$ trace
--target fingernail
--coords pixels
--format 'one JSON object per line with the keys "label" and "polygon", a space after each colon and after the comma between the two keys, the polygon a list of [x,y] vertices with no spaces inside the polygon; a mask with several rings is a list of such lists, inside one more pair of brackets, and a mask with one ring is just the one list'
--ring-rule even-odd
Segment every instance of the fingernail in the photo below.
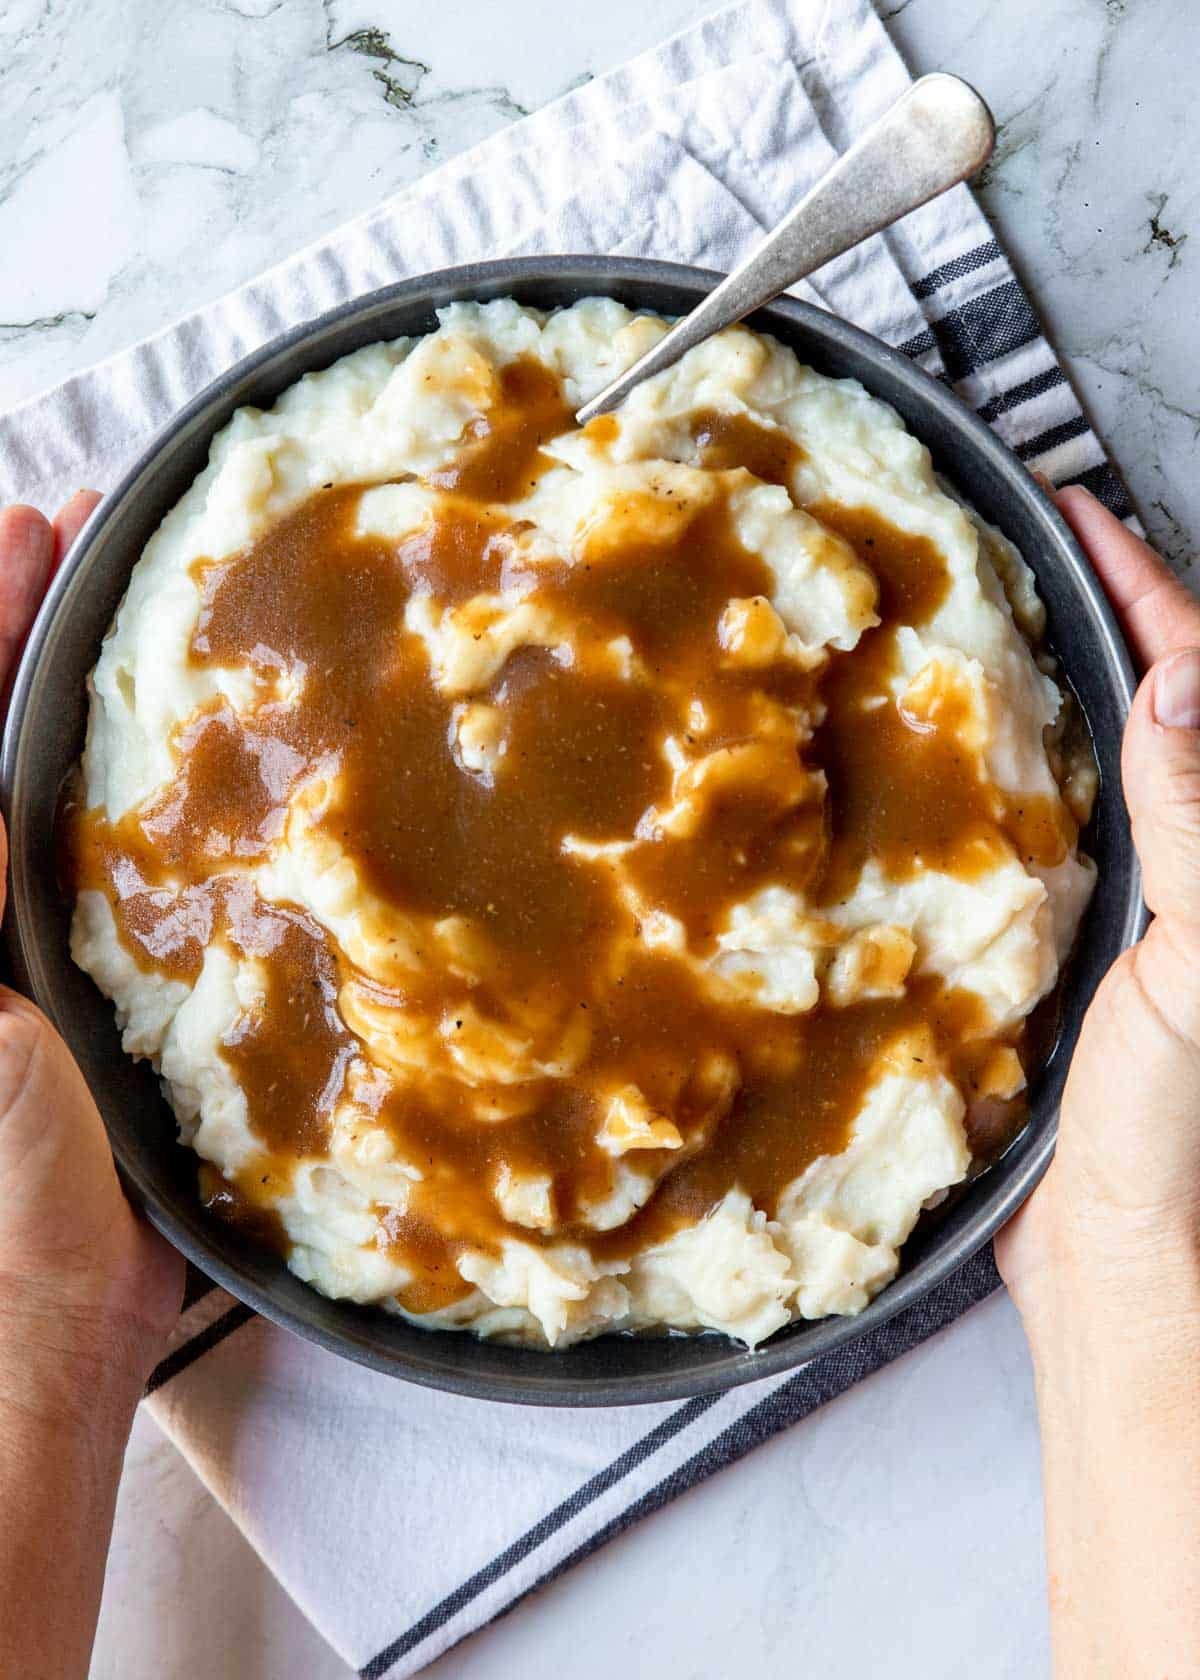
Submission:
{"label": "fingernail", "polygon": [[1164,727],[1182,729],[1200,729],[1200,649],[1187,649],[1172,656],[1160,664],[1154,674],[1152,702],[1155,721]]}
{"label": "fingernail", "polygon": [[1052,482],[1046,474],[1037,469],[1031,469],[1031,475],[1047,495],[1053,497],[1055,493],[1055,488]]}

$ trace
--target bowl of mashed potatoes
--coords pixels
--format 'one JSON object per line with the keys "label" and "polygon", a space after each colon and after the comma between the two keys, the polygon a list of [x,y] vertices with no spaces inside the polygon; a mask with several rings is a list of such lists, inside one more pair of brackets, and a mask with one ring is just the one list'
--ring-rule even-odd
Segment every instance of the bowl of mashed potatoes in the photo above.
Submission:
{"label": "bowl of mashed potatoes", "polygon": [[348,306],[264,348],[195,400],[106,500],[50,594],[18,677],[3,759],[14,862],[13,947],[22,976],[68,1040],[99,1099],[126,1182],[154,1220],[212,1277],[271,1318],[375,1368],[475,1395],[563,1404],[668,1399],[773,1374],[860,1333],[937,1285],[1017,1207],[1048,1162],[1065,1064],[1091,989],[1139,928],[1140,900],[1116,763],[1132,674],[1106,606],[1063,525],[1014,456],[948,392],[874,339],[788,300],[712,339],[584,428],[574,412],[700,296],[707,278],[666,264],[567,258],[489,264],[406,283]]}

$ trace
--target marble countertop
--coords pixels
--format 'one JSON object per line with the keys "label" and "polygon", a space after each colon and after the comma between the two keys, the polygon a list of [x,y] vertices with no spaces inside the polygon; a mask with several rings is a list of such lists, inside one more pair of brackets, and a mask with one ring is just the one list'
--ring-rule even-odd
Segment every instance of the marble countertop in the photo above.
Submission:
{"label": "marble countertop", "polygon": [[[0,407],[8,407],[228,289],[494,130],[705,14],[711,0],[615,0],[578,10],[545,0],[448,0],[423,8],[389,0],[7,0],[0,24]],[[826,1680],[876,1673],[951,1680],[967,1655],[979,1680],[1048,1673],[1036,1432],[1028,1359],[1011,1305],[995,1298],[953,1329],[623,1537],[434,1667],[441,1680],[510,1673],[694,1677],[794,1675],[797,1651]],[[1158,546],[1182,567],[1200,539],[1200,404],[1193,337],[1200,314],[1200,172],[1194,160],[1191,81],[1179,68],[1200,61],[1200,12],[1190,0],[876,0],[912,69],[956,69],[986,92],[1000,123],[999,147],[979,190]],[[139,1419],[126,1465],[93,1672],[101,1680],[179,1680],[209,1672],[240,1680],[347,1675],[148,1419]]]}

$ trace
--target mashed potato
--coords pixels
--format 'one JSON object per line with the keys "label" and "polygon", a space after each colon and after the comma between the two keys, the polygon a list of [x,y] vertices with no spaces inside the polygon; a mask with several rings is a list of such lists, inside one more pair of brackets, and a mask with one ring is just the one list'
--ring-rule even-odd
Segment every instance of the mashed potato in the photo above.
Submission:
{"label": "mashed potato", "polygon": [[921,1207],[971,1170],[976,1116],[1020,1125],[1025,1019],[1054,986],[1093,883],[1076,841],[1090,786],[1078,763],[1059,787],[1062,693],[1031,654],[1041,611],[1021,556],[935,478],[926,449],[856,383],[820,377],[774,340],[737,328],[720,334],[581,431],[571,414],[666,329],[663,321],[593,298],[548,316],[507,301],[449,306],[431,336],[368,347],[297,383],[267,412],[242,409],[215,439],[208,466],[146,547],[91,677],[89,732],[68,837],[76,873],[73,956],[114,1002],[127,1051],[157,1066],[212,1208],[279,1248],[296,1274],[329,1295],[375,1303],[425,1324],[558,1347],[609,1329],[720,1330],[753,1346],[794,1318],[858,1312],[891,1277]]}

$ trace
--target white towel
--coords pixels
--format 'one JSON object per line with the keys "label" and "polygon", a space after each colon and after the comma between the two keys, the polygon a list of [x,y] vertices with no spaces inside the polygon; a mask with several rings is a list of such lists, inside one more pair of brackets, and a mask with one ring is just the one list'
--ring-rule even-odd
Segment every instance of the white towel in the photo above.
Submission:
{"label": "white towel", "polygon": [[[857,1343],[792,1375],[690,1403],[579,1413],[528,1411],[436,1394],[344,1363],[261,1321],[223,1292],[195,1278],[172,1348],[152,1378],[147,1406],[321,1632],[366,1677],[408,1675],[620,1530],[922,1340],[998,1286],[990,1253],[983,1253],[925,1302]],[[238,358],[285,328],[369,289],[446,264],[516,253],[596,251],[670,258],[729,268],[906,84],[906,73],[867,0],[746,0],[503,132],[249,285],[0,419],[0,502],[21,498],[51,508],[79,485],[105,486],[177,407]],[[1131,510],[1004,256],[965,187],[825,269],[799,292],[891,341],[955,387],[1024,458],[1057,481],[1084,482],[1124,518]]]}

